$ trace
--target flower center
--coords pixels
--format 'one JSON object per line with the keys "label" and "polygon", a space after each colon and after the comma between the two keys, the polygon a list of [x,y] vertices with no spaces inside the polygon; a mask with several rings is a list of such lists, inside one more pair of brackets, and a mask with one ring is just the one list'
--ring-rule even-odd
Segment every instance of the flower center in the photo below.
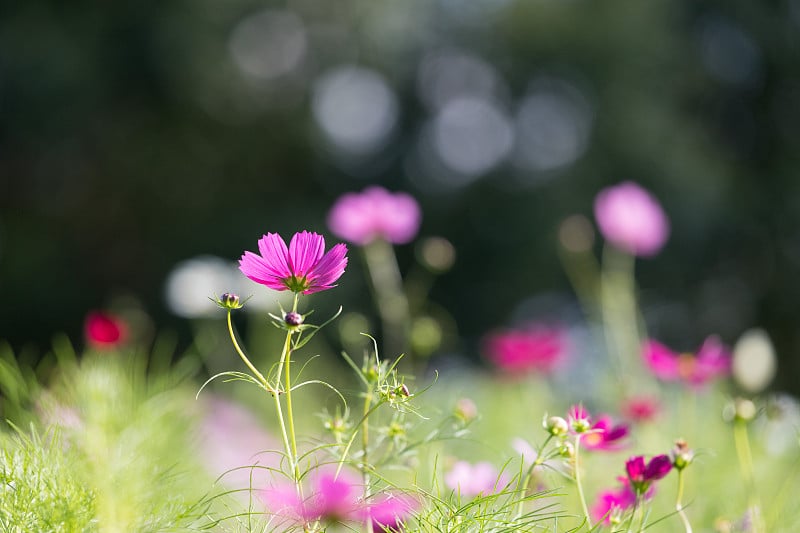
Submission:
{"label": "flower center", "polygon": [[679,377],[685,380],[690,379],[694,374],[696,366],[696,357],[690,353],[683,353],[678,356],[677,367]]}
{"label": "flower center", "polygon": [[310,283],[305,276],[298,277],[298,276],[293,275],[286,278],[282,281],[290,291],[297,293],[303,292],[309,288]]}

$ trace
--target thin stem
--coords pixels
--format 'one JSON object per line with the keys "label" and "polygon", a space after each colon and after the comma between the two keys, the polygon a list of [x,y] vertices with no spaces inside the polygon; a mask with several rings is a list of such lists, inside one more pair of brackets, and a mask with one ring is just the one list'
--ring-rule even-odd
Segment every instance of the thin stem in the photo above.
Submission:
{"label": "thin stem", "polygon": [[227,323],[229,334],[235,349],[240,357],[249,369],[251,370],[267,389],[272,389],[266,379],[250,361],[241,348],[235,336],[232,324],[230,308],[227,312]]}
{"label": "thin stem", "polygon": [[683,469],[678,471],[678,488],[676,502],[676,510],[681,519],[685,529],[685,533],[692,533],[692,528],[688,519],[685,513],[682,505],[682,501],[684,485]]}
{"label": "thin stem", "polygon": [[[288,427],[291,446],[291,462],[293,470],[293,474],[299,493],[301,490],[295,429],[293,417],[291,375],[291,339],[293,332],[288,330],[282,352],[281,361],[285,363],[285,391],[287,414]],[[297,311],[299,293],[295,293],[293,308],[293,312]],[[279,374],[278,379],[281,379]]]}
{"label": "thin stem", "polygon": [[[361,460],[362,468],[363,492],[363,500],[368,502],[369,494],[369,484],[370,482],[368,460],[369,432],[369,415],[371,411],[371,406],[373,398],[372,389],[370,385],[365,392],[365,400],[363,408],[362,445],[362,456]],[[365,518],[364,528],[366,533],[373,533],[372,522],[368,506]]]}
{"label": "thin stem", "polygon": [[528,490],[531,479],[532,479],[535,468],[544,463],[544,450],[552,439],[553,438],[553,434],[548,434],[548,437],[539,449],[535,460],[531,464],[527,470],[524,477],[522,479],[522,483],[520,486],[521,493],[522,492],[518,508],[518,515],[521,515],[523,510],[524,498]]}
{"label": "thin stem", "polygon": [[749,498],[749,503],[753,528],[754,533],[760,533],[766,530],[761,514],[761,507],[756,488],[752,456],[746,422],[741,420],[734,421],[734,431],[735,445],[743,477],[748,490]]}
{"label": "thin stem", "polygon": [[629,519],[628,526],[626,533],[631,533],[634,521],[636,517],[637,512],[640,506],[640,497],[637,493],[634,503],[634,506]]}
{"label": "thin stem", "polygon": [[575,442],[574,463],[575,475],[574,475],[580,501],[589,529],[593,528],[592,527],[591,517],[588,508],[583,490],[580,472],[580,444],[581,436],[580,434],[576,436]]}

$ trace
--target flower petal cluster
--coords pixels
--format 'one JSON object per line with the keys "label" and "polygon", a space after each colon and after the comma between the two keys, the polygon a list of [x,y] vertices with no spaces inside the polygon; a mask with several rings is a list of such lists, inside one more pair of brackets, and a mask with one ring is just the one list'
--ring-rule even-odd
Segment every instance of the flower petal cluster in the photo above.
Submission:
{"label": "flower petal cluster", "polygon": [[644,494],[649,488],[651,483],[661,479],[666,476],[673,467],[673,463],[669,456],[665,454],[661,454],[654,457],[646,462],[643,456],[633,456],[626,461],[626,471],[633,490],[638,494]]}
{"label": "flower petal cluster", "polygon": [[288,247],[279,234],[268,233],[259,240],[258,244],[260,255],[247,250],[239,261],[240,269],[245,276],[256,282],[278,291],[288,290],[297,293],[309,294],[332,288],[344,271],[348,261],[346,256],[347,248],[345,244],[336,244],[325,254],[325,242],[323,237],[315,233],[304,231],[293,236]]}
{"label": "flower petal cluster", "polygon": [[488,360],[501,370],[511,374],[515,374],[533,372],[545,374],[551,373],[566,354],[566,342],[564,333],[560,328],[547,326],[540,324],[533,324],[529,328],[497,331],[487,335],[483,342],[483,350]]}
{"label": "flower petal cluster", "polygon": [[[624,477],[619,477],[620,486],[614,489],[609,489],[600,493],[597,498],[592,508],[591,513],[596,522],[601,522],[606,525],[611,525],[612,516],[616,513],[624,511],[634,506],[636,499],[636,493],[632,490],[629,480]],[[651,488],[650,494],[653,493]]]}
{"label": "flower petal cluster", "polygon": [[642,354],[645,362],[652,373],[657,377],[665,381],[680,381],[695,387],[700,387],[715,378],[730,374],[732,361],[730,352],[720,341],[717,336],[709,336],[695,355],[684,353],[679,354],[657,341],[650,339],[644,343]]}
{"label": "flower petal cluster", "polygon": [[627,444],[626,439],[630,432],[627,424],[614,424],[611,417],[607,415],[600,415],[596,421],[581,439],[581,444],[586,448],[590,450],[603,451],[615,451],[621,449]]}
{"label": "flower petal cluster", "polygon": [[625,418],[635,423],[640,423],[652,421],[656,418],[661,409],[659,402],[655,397],[643,396],[636,396],[625,399],[621,407],[621,412]]}
{"label": "flower petal cluster", "polygon": [[415,199],[407,193],[392,193],[381,187],[374,186],[366,188],[362,193],[348,193],[341,196],[334,205],[328,215],[328,225],[333,234],[362,247],[377,238],[396,244],[403,244],[411,241],[417,234],[421,220],[421,210]]}
{"label": "flower petal cluster", "polygon": [[600,231],[607,240],[622,250],[637,256],[653,256],[661,250],[666,242],[670,231],[669,222],[658,201],[647,191],[633,182],[624,182],[617,185],[604,189],[595,197],[594,212]]}
{"label": "flower petal cluster", "polygon": [[86,316],[84,324],[84,333],[87,343],[92,347],[96,349],[113,349],[124,343],[128,335],[128,326],[123,320],[116,316],[108,313],[97,311],[92,311]]}
{"label": "flower petal cluster", "polygon": [[413,511],[418,503],[412,498],[403,494],[383,493],[367,501],[363,501],[359,496],[361,492],[361,486],[345,474],[338,476],[325,472],[316,477],[313,483],[312,494],[305,499],[299,497],[294,486],[280,486],[263,491],[263,496],[270,512],[287,522],[299,525],[317,521],[328,523],[362,522],[369,518],[375,532],[384,531],[386,527],[398,528],[400,522]]}
{"label": "flower petal cluster", "polygon": [[444,479],[447,486],[451,489],[458,492],[461,496],[468,497],[472,497],[482,494],[491,494],[503,489],[507,483],[507,479],[489,462],[479,462],[474,465],[466,461],[458,461],[453,465],[452,469],[447,472]]}

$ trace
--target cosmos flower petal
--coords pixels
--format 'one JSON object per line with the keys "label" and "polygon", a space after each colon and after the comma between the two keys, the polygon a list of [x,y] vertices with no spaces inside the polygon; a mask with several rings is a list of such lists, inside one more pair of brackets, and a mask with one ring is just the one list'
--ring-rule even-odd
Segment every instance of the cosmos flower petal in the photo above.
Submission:
{"label": "cosmos flower petal", "polygon": [[323,256],[325,244],[324,238],[320,235],[303,231],[294,235],[290,242],[288,251],[289,265],[293,274],[298,277],[307,276],[317,263]]}
{"label": "cosmos flower petal", "polygon": [[258,242],[259,251],[265,267],[272,276],[278,278],[286,277],[292,274],[288,259],[288,249],[283,239],[277,234],[271,233],[267,233]]}

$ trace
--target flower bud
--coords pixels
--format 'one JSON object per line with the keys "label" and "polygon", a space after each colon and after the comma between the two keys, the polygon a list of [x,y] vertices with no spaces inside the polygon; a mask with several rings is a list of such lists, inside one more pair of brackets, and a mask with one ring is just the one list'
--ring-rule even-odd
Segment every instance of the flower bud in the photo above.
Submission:
{"label": "flower bud", "polygon": [[244,306],[238,295],[234,293],[224,293],[218,298],[214,300],[217,305],[222,308],[228,310],[240,309]]}
{"label": "flower bud", "polygon": [[545,430],[553,436],[557,437],[566,434],[569,428],[567,421],[563,418],[558,416],[550,416],[544,420],[543,425]]}
{"label": "flower bud", "polygon": [[569,441],[565,441],[559,446],[558,450],[561,457],[568,458],[573,458],[575,454],[575,449],[573,444]]}
{"label": "flower bud", "polygon": [[284,319],[285,323],[289,326],[295,327],[301,325],[304,320],[303,316],[296,312],[292,311],[285,314]]}
{"label": "flower bud", "polygon": [[737,398],[726,406],[723,412],[723,416],[726,421],[745,422],[749,422],[754,419],[757,414],[757,409],[755,405],[751,400],[742,398]]}
{"label": "flower bud", "polygon": [[676,470],[680,471],[687,467],[692,461],[694,457],[694,452],[688,446],[687,442],[682,439],[678,439],[670,453],[670,458],[672,462],[673,466]]}
{"label": "flower bud", "polygon": [[409,390],[407,386],[405,384],[401,384],[397,387],[396,392],[397,394],[404,397],[408,397],[411,395]]}

